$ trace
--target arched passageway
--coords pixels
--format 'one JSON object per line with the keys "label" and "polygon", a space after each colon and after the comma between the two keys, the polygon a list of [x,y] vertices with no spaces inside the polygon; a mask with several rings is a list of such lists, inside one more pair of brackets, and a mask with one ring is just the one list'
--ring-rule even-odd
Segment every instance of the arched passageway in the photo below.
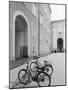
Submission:
{"label": "arched passageway", "polygon": [[63,49],[63,39],[62,38],[58,38],[57,43],[57,49],[61,52]]}
{"label": "arched passageway", "polygon": [[18,15],[17,17],[16,15],[15,24],[15,57],[16,59],[22,57],[27,57],[28,55],[28,25],[25,19],[22,15]]}

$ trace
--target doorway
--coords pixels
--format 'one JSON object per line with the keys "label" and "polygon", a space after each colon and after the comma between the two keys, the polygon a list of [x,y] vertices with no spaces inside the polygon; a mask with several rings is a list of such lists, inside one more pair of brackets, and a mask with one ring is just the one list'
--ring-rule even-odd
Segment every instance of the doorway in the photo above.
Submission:
{"label": "doorway", "polygon": [[16,60],[17,58],[26,57],[28,56],[28,26],[26,21],[24,17],[20,15],[18,15],[17,17],[16,15],[15,24],[15,56]]}
{"label": "doorway", "polygon": [[57,43],[57,49],[61,52],[63,49],[63,39],[62,38],[58,38]]}

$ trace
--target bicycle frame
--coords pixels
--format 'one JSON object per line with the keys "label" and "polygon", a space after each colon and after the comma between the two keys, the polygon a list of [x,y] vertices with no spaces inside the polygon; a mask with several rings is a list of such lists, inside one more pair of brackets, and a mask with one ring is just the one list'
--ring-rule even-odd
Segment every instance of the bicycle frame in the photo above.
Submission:
{"label": "bicycle frame", "polygon": [[38,67],[43,67],[48,64],[48,62],[46,61],[44,61],[44,66],[38,61],[38,58],[35,62]]}
{"label": "bicycle frame", "polygon": [[33,81],[32,80],[36,82],[37,82],[37,77],[38,73],[36,72],[35,78],[34,75],[33,77],[29,68],[29,63],[27,63],[27,66],[25,70],[26,70],[26,71],[29,75],[29,82]]}
{"label": "bicycle frame", "polygon": [[[35,71],[35,76],[32,76],[31,72],[29,68],[29,63],[27,63],[26,69],[25,69],[28,74],[29,78],[28,76],[29,80],[28,83],[31,83],[32,80],[38,84],[38,74],[44,72],[43,68],[38,68],[36,72]],[[27,84],[27,83],[26,82],[26,84]]]}
{"label": "bicycle frame", "polygon": [[[46,61],[44,61],[44,65],[41,64],[38,60],[38,58],[33,58],[37,60],[33,62],[32,63],[30,65],[31,70],[32,72],[36,72],[37,70],[37,69],[41,69],[43,71],[47,73],[51,76],[53,72],[53,68],[51,64],[50,64]],[[35,65],[36,69],[36,70],[32,70],[32,66],[31,68],[32,64],[33,63]],[[49,73],[49,71],[50,71],[50,72]]]}

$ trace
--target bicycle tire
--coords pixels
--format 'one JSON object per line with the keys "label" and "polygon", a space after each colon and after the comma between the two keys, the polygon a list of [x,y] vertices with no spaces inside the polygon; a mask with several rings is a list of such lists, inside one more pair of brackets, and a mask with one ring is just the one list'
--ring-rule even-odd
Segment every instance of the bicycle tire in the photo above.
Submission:
{"label": "bicycle tire", "polygon": [[[38,77],[38,79],[37,83],[39,87],[50,86],[51,82],[51,78],[48,74],[44,72],[40,72],[38,75],[37,79]],[[42,79],[41,77],[41,81],[39,78],[40,74],[44,74],[46,78],[47,80],[48,78],[48,84],[47,82],[43,83],[41,83],[45,80],[43,75]],[[46,84],[47,84],[47,85],[46,86]]]}
{"label": "bicycle tire", "polygon": [[[30,69],[32,72],[36,72],[37,70],[35,61],[34,63],[33,61],[30,65]],[[33,68],[33,66],[34,64],[35,66]],[[33,65],[32,65],[32,64],[33,64]]]}
{"label": "bicycle tire", "polygon": [[47,64],[46,66],[45,64],[45,69],[47,69],[47,67],[51,68],[51,72],[50,73],[46,70],[45,70],[49,76],[51,76],[53,72],[53,68],[51,64]]}
{"label": "bicycle tire", "polygon": [[[27,84],[29,82],[29,75],[28,75],[28,72],[25,69],[22,69],[18,72],[18,78],[21,84],[22,83],[22,84]],[[22,71],[25,73],[24,76],[20,77],[20,75]],[[26,77],[27,74],[27,80],[24,81],[24,80],[22,80],[22,78],[24,79],[24,77]],[[26,78],[25,79],[26,79]]]}

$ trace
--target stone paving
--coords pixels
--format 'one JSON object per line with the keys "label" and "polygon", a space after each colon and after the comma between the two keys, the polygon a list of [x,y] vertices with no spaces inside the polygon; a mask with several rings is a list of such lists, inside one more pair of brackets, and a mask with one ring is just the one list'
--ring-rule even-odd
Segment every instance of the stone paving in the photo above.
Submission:
{"label": "stone paving", "polygon": [[[46,57],[39,58],[39,60],[43,65],[43,61],[46,60],[50,63],[52,64],[54,71],[51,78],[51,86],[56,85],[65,85],[65,53],[55,53],[57,54],[52,54]],[[10,87],[15,80],[16,80],[19,70],[26,67],[26,64],[22,65],[18,67],[11,70],[10,71]],[[14,88],[18,88],[22,87],[20,88],[25,87],[38,87],[37,83],[32,81],[31,83],[25,86],[22,85],[24,84],[19,84]],[[31,59],[31,61],[32,61],[32,60]],[[31,62],[30,61],[30,63],[31,63]]]}

